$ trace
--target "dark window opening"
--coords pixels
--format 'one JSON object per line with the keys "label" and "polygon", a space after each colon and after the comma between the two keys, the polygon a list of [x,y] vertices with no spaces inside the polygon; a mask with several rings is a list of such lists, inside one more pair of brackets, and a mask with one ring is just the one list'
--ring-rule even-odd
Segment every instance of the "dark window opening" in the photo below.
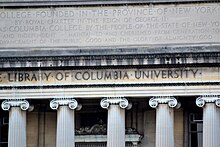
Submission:
{"label": "dark window opening", "polygon": [[4,112],[6,111],[1,111],[0,114],[0,147],[7,147],[8,145],[8,124],[9,120],[8,117],[8,113]]}
{"label": "dark window opening", "polygon": [[101,124],[99,125],[103,124],[107,124],[107,118],[106,113],[101,113],[102,112],[98,113],[87,113],[81,114],[81,126],[83,127],[92,126],[96,124]]}
{"label": "dark window opening", "polygon": [[202,114],[194,113],[190,113],[189,116],[189,147],[202,147],[202,143],[203,129],[203,118]]}

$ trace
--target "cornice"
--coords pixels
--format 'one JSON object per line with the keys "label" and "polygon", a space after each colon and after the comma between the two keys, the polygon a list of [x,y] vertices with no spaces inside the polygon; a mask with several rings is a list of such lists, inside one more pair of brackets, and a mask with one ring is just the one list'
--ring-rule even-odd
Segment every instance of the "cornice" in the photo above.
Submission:
{"label": "cornice", "polygon": [[177,65],[185,65],[189,66],[195,64],[199,65],[200,64],[220,64],[220,52],[208,52],[210,53],[203,52],[198,53],[175,53],[153,54],[141,54],[109,55],[102,55],[68,56],[54,56],[46,57],[39,56],[31,57],[33,56],[27,57],[0,57],[0,68],[39,68],[46,67],[44,68],[59,67],[86,67],[103,66],[101,67],[110,66],[136,66],[138,65],[151,66]]}
{"label": "cornice", "polygon": [[[92,5],[114,5],[133,4],[147,4],[151,3],[155,4],[166,3],[181,3],[204,2],[208,2],[204,0],[165,0],[119,0],[121,1],[115,0],[108,0],[104,1],[94,0],[44,0],[46,1],[40,0],[3,0],[0,2],[0,6],[20,7],[31,6],[48,6],[67,5],[83,6]],[[212,1],[209,2],[217,2],[214,0]]]}

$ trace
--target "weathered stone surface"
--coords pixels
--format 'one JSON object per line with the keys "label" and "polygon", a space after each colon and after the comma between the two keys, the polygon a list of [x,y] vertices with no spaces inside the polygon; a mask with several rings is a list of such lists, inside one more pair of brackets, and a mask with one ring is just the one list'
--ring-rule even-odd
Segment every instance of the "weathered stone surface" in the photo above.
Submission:
{"label": "weathered stone surface", "polygon": [[220,12],[220,6],[217,4],[205,3],[207,4],[185,5],[160,5],[150,6],[146,5],[140,6],[116,6],[100,7],[98,10],[97,7],[89,7],[53,8],[44,8],[22,9],[4,9],[0,10],[0,18],[2,23],[0,23],[0,47],[3,49],[8,48],[8,50],[13,50],[10,48],[41,48],[54,47],[58,48],[69,47],[77,49],[79,47],[83,47],[86,51],[86,47],[107,47],[130,46],[168,45],[183,44],[216,44],[220,44],[220,23],[218,20]]}

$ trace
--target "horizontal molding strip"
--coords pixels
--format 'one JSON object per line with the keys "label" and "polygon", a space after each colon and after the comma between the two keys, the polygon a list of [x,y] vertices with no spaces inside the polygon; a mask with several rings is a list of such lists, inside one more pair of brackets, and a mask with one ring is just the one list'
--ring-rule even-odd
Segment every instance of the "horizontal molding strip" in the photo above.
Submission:
{"label": "horizontal molding strip", "polygon": [[[208,2],[206,1],[208,0],[168,0],[170,1],[166,0],[119,0],[121,1],[115,0],[107,0],[103,1],[97,0],[60,0],[50,0],[52,1],[47,0],[43,1],[44,0],[1,0],[0,5],[1,6],[19,6],[17,7],[26,6],[45,6],[64,5],[105,5],[130,4],[140,4],[153,3],[157,4],[158,3],[181,3],[204,2]],[[216,0],[211,0],[213,1],[208,1],[209,2],[219,2]]]}
{"label": "horizontal molding strip", "polygon": [[121,96],[126,97],[135,97],[146,98],[154,96],[190,96],[211,95],[219,95],[220,93],[220,86],[218,85],[205,85],[201,86],[173,86],[165,87],[167,86],[157,87],[119,87],[87,88],[67,88],[43,89],[14,89],[0,90],[0,99],[43,99],[62,98],[66,97],[81,98],[94,98],[113,97],[117,97]]}

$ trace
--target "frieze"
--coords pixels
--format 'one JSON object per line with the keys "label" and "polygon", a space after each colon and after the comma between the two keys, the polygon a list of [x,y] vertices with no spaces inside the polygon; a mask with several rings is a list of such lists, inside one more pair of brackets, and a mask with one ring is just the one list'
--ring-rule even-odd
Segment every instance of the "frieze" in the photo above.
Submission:
{"label": "frieze", "polygon": [[62,70],[44,70],[22,71],[0,71],[0,87],[15,86],[61,86],[76,86],[91,85],[89,86],[98,85],[115,85],[120,84],[125,85],[130,84],[128,85],[147,84],[169,84],[176,83],[180,84],[191,83],[212,83],[219,82],[220,78],[219,73],[219,67],[182,67],[177,68],[133,68],[111,69],[84,69]]}

